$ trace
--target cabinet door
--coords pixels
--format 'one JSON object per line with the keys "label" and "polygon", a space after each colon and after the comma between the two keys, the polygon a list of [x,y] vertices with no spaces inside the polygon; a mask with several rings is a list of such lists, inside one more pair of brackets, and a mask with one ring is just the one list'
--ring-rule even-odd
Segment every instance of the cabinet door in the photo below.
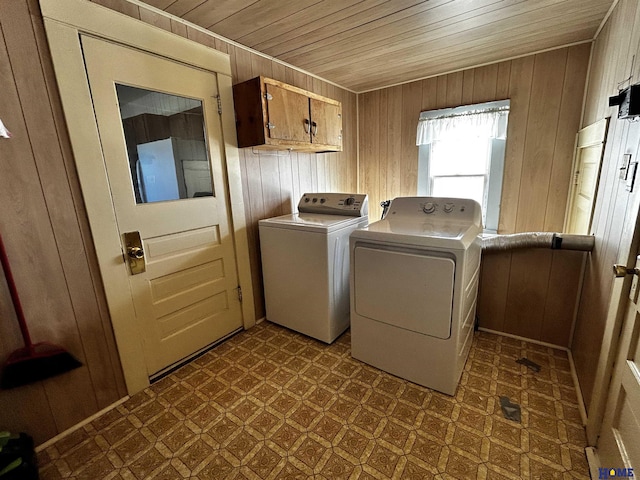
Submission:
{"label": "cabinet door", "polygon": [[269,138],[273,139],[308,143],[311,141],[309,119],[309,100],[307,96],[292,91],[273,84],[266,83],[265,87],[267,94],[267,117],[268,121],[267,128]]}
{"label": "cabinet door", "polygon": [[312,143],[319,144],[337,146],[342,150],[342,128],[341,105],[318,100],[313,98],[310,100],[311,106],[312,136]]}

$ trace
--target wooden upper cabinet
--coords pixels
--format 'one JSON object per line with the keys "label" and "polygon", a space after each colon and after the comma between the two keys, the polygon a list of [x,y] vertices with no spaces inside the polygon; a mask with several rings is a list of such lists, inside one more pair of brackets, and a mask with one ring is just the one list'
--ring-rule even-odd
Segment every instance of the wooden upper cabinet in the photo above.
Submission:
{"label": "wooden upper cabinet", "polygon": [[331,151],[342,151],[342,125],[341,102],[265,77],[257,77],[233,86],[238,140],[238,146],[316,152]]}

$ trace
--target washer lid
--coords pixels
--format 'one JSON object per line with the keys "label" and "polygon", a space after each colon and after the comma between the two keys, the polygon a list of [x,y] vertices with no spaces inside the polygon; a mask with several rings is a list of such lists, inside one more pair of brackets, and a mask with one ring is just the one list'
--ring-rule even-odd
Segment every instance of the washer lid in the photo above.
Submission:
{"label": "washer lid", "polygon": [[333,215],[303,213],[296,213],[265,219],[259,221],[259,226],[264,227],[279,228],[309,231],[319,233],[329,233],[339,229],[355,225],[362,226],[367,225],[368,217],[360,217]]}

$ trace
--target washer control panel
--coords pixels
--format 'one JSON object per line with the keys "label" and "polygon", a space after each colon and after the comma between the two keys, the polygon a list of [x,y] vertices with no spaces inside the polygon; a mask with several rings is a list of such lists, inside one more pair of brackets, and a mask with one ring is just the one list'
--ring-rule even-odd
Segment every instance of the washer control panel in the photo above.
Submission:
{"label": "washer control panel", "polygon": [[368,198],[366,194],[344,193],[305,193],[300,200],[298,206],[299,213],[312,213],[362,217],[368,215]]}

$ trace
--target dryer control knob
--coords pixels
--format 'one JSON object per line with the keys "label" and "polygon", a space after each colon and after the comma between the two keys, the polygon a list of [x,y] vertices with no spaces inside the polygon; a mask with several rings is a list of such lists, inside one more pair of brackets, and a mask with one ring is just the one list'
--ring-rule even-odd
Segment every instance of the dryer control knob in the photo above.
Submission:
{"label": "dryer control knob", "polygon": [[423,208],[423,212],[427,214],[431,214],[431,213],[435,212],[436,208],[436,204],[432,202],[428,202],[424,204]]}
{"label": "dryer control knob", "polygon": [[349,206],[354,204],[355,202],[355,198],[353,197],[349,197],[345,199],[344,204]]}
{"label": "dryer control knob", "polygon": [[450,213],[454,210],[454,206],[456,206],[452,203],[446,203],[443,208],[444,212],[446,213]]}

